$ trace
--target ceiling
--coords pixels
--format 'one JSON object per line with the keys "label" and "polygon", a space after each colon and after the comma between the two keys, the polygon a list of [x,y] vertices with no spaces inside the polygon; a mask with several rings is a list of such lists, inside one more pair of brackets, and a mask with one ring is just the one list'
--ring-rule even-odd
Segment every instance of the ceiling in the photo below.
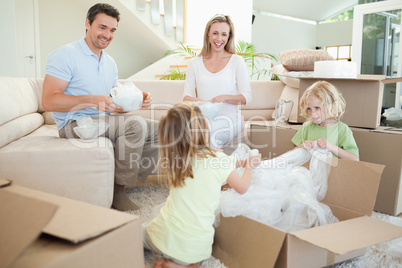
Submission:
{"label": "ceiling", "polygon": [[359,0],[253,0],[253,8],[258,10],[281,15],[289,16],[297,18],[315,21],[320,21],[328,18],[357,4]]}

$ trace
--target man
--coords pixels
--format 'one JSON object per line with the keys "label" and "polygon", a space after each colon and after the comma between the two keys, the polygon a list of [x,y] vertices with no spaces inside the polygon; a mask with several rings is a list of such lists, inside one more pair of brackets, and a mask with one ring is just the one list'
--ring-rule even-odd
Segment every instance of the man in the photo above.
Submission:
{"label": "man", "polygon": [[[111,125],[103,136],[110,138],[115,146],[115,182],[113,202],[113,207],[122,211],[139,209],[126,194],[126,187],[135,185],[137,180],[144,181],[148,175],[155,171],[158,153],[157,144],[157,130],[158,126],[156,121],[147,120],[137,115],[123,114],[123,109],[113,103],[110,97],[110,91],[112,87],[117,85],[118,73],[115,62],[104,50],[112,41],[119,22],[119,11],[110,5],[98,3],[89,9],[85,23],[86,33],[85,37],[78,41],[66,45],[58,49],[49,56],[48,63],[46,67],[46,75],[44,79],[42,100],[44,109],[52,112],[59,130],[59,137],[64,138],[78,138],[73,129],[77,124],[78,119],[89,116],[93,119],[100,119]],[[152,99],[149,93],[143,92],[143,107],[149,107]]]}

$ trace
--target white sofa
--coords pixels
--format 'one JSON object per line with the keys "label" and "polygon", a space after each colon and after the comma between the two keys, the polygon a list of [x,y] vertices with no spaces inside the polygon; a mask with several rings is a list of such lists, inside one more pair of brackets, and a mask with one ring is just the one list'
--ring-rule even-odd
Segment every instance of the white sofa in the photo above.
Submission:
{"label": "white sofa", "polygon": [[[0,178],[12,180],[16,184],[90,203],[110,208],[112,201],[114,178],[114,154],[112,142],[105,138],[99,138],[89,141],[59,139],[58,132],[50,113],[44,111],[41,102],[43,79],[0,77]],[[181,101],[184,87],[184,81],[135,80],[134,82],[141,90],[151,92],[154,101],[150,108],[136,111],[147,118],[159,120],[168,108]],[[284,87],[283,83],[279,81],[251,81],[253,101],[248,105],[241,108],[246,122],[253,120],[271,120],[272,113]],[[120,80],[124,82],[128,80]]]}

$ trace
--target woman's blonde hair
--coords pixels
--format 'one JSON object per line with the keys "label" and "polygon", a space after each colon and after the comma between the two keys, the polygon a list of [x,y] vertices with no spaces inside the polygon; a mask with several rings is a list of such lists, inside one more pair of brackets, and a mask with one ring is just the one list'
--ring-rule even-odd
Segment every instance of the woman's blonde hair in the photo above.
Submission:
{"label": "woman's blonde hair", "polygon": [[325,81],[317,81],[306,90],[303,94],[300,100],[301,115],[307,119],[310,117],[307,112],[308,106],[308,100],[313,96],[317,98],[321,101],[321,109],[323,109],[327,119],[334,119],[339,121],[345,111],[346,103],[341,93],[337,90],[335,86]]}
{"label": "woman's blonde hair", "polygon": [[158,129],[159,133],[159,151],[161,159],[160,167],[162,174],[167,175],[168,180],[170,185],[174,187],[180,187],[185,185],[185,178],[189,177],[193,179],[193,172],[192,163],[193,159],[205,158],[209,155],[215,157],[215,151],[211,149],[208,142],[209,134],[205,119],[199,107],[190,102],[182,102],[169,109],[166,115],[160,120]]}
{"label": "woman's blonde hair", "polygon": [[209,20],[205,28],[203,46],[199,56],[208,56],[211,50],[211,44],[210,44],[208,35],[211,27],[213,23],[220,22],[224,22],[228,24],[230,29],[229,32],[229,36],[228,41],[224,48],[228,53],[234,54],[236,53],[235,46],[235,33],[234,26],[229,16],[220,14],[217,14]]}

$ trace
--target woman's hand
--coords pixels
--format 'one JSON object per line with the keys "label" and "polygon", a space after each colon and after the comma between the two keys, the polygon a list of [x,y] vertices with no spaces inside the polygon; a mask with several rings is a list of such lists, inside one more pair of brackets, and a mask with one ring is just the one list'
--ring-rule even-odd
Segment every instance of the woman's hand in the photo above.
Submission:
{"label": "woman's hand", "polygon": [[231,97],[228,95],[221,95],[217,96],[213,98],[212,98],[211,102],[214,103],[227,102],[227,100]]}
{"label": "woman's hand", "polygon": [[244,105],[246,104],[246,100],[244,96],[241,94],[237,94],[239,95],[220,95],[213,98],[212,98],[211,102],[214,103],[222,102],[223,103],[227,103],[235,105]]}

